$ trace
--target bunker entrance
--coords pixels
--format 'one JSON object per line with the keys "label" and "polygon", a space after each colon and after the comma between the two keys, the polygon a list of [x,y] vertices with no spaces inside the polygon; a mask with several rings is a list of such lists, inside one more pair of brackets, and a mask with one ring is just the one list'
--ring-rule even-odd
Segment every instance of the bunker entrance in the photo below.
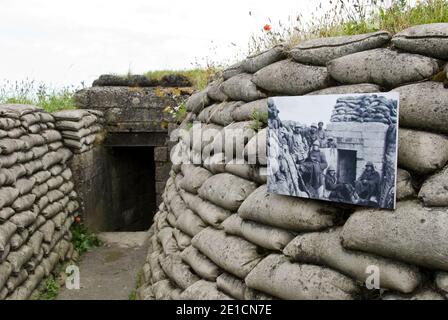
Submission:
{"label": "bunker entrance", "polygon": [[338,159],[337,163],[338,163],[337,167],[338,181],[341,183],[346,183],[353,184],[356,179],[356,170],[357,160],[356,162],[357,152],[354,150],[348,150],[338,149]]}
{"label": "bunker entrance", "polygon": [[156,210],[155,172],[154,151],[154,147],[136,147],[110,147],[111,163],[109,175],[112,182],[110,185],[110,191],[111,209],[107,231],[143,231],[148,229],[151,225],[153,216]]}

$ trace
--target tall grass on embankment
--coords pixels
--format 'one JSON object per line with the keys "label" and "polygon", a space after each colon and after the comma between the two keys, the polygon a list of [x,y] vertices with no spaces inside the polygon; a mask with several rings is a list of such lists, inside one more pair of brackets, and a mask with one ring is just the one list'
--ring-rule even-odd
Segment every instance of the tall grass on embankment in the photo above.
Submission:
{"label": "tall grass on embankment", "polygon": [[13,82],[6,80],[0,86],[0,104],[8,103],[13,104],[32,104],[43,108],[48,112],[52,112],[69,109],[74,109],[75,105],[73,99],[73,95],[76,90],[76,87],[65,87],[57,89],[48,87],[48,86],[42,83],[38,83],[33,80],[28,80]]}
{"label": "tall grass on embankment", "polygon": [[275,25],[252,36],[249,42],[248,51],[250,55],[262,51],[279,43],[285,43],[291,47],[306,39],[347,35],[352,35],[384,30],[394,34],[406,28],[414,25],[443,22],[448,22],[448,0],[387,0],[320,0],[310,19],[305,19],[299,14]]}

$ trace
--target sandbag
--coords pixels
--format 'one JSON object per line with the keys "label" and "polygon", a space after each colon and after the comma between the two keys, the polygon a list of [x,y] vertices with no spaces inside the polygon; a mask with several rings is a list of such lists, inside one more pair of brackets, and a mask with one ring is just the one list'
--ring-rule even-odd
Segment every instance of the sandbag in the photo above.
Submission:
{"label": "sandbag", "polygon": [[173,235],[173,229],[171,228],[164,228],[158,232],[157,237],[159,240],[163,248],[163,252],[167,255],[177,253],[179,250],[177,243]]}
{"label": "sandbag", "polygon": [[259,87],[270,92],[285,95],[302,95],[312,91],[322,89],[329,86],[329,78],[327,70],[325,67],[310,66],[294,62],[290,60],[284,60],[272,64],[260,70],[254,74],[252,81]]}
{"label": "sandbag", "polygon": [[253,192],[242,204],[238,211],[241,218],[255,221],[263,224],[294,231],[313,231],[328,228],[335,224],[337,217],[338,209],[330,205],[325,204],[309,200],[267,193],[267,186],[263,185]]}
{"label": "sandbag", "polygon": [[258,90],[254,82],[252,82],[252,75],[245,73],[241,73],[234,76],[223,82],[222,89],[227,96],[232,100],[249,102],[255,100],[261,99],[266,97],[266,94]]}
{"label": "sandbag", "polygon": [[264,51],[250,56],[241,62],[241,68],[246,72],[250,73],[254,73],[263,68],[275,62],[284,58],[286,54],[285,53],[285,44],[279,44],[269,49]]}
{"label": "sandbag", "polygon": [[[211,172],[215,174],[220,173],[224,173],[227,160],[224,153],[220,152],[222,153],[218,153],[211,155],[213,156],[208,156],[204,159],[203,164],[204,167]],[[203,153],[207,154],[206,152]]]}
{"label": "sandbag", "polygon": [[448,161],[448,138],[442,135],[420,131],[405,129],[400,128],[398,132],[398,165],[403,168],[422,174],[428,174],[442,168]]}
{"label": "sandbag", "polygon": [[188,207],[201,217],[202,220],[208,224],[213,226],[217,228],[225,219],[231,215],[231,212],[202,199],[199,197],[184,191],[181,195]]}
{"label": "sandbag", "polygon": [[228,273],[222,273],[216,280],[216,284],[218,289],[228,295],[235,299],[244,300],[245,298],[244,294],[247,289],[247,287],[243,281]]}
{"label": "sandbag", "polygon": [[342,83],[346,84],[373,83],[386,87],[396,87],[406,83],[424,80],[429,78],[438,72],[439,68],[438,61],[432,58],[408,53],[401,53],[388,49],[372,49],[374,50],[365,51],[352,54],[329,61],[327,65],[328,71],[333,78]]}
{"label": "sandbag", "polygon": [[221,272],[218,266],[211,261],[204,255],[198,251],[195,247],[189,246],[182,251],[181,256],[182,260],[186,262],[194,271],[197,274],[202,278],[208,280],[215,281]]}
{"label": "sandbag", "polygon": [[192,168],[190,167],[186,170],[182,170],[184,177],[180,183],[180,187],[185,190],[196,195],[197,191],[206,180],[213,175],[208,170],[198,166],[197,167],[193,166]]}
{"label": "sandbag", "polygon": [[18,189],[10,187],[4,187],[0,188],[0,209],[11,205],[18,197],[20,193]]}
{"label": "sandbag", "polygon": [[223,92],[222,87],[223,80],[217,80],[212,82],[208,85],[206,89],[208,97],[212,100],[217,101],[221,101],[219,102],[225,101],[228,99],[227,95]]}
{"label": "sandbag", "polygon": [[291,263],[285,256],[278,254],[271,254],[264,259],[249,273],[245,279],[246,285],[254,289],[262,291],[280,298],[292,300],[350,300],[355,298],[359,293],[359,289],[353,280],[333,270],[314,265]]}
{"label": "sandbag", "polygon": [[233,77],[238,74],[243,73],[244,71],[242,67],[242,61],[235,63],[223,70],[222,75],[225,81],[226,80],[230,78]]}
{"label": "sandbag", "polygon": [[192,245],[223,269],[243,279],[261,259],[262,255],[258,251],[256,246],[238,237],[226,235],[224,231],[220,231],[210,227],[208,227],[196,235],[192,240]]}
{"label": "sandbag", "polygon": [[200,197],[226,209],[233,211],[237,210],[241,204],[247,197],[250,194],[256,189],[256,184],[247,180],[235,176],[227,173],[221,173],[213,176],[206,180],[198,190],[198,193]]}
{"label": "sandbag", "polygon": [[151,253],[149,258],[148,261],[151,267],[151,275],[152,283],[156,283],[162,280],[168,279],[167,278],[167,277],[160,265],[159,260],[160,252],[155,251]]}
{"label": "sandbag", "polygon": [[30,192],[33,188],[36,182],[33,178],[22,178],[18,180],[17,179],[15,186],[18,190],[20,195],[22,195],[22,196]]}
{"label": "sandbag", "polygon": [[9,219],[15,212],[12,208],[8,207],[1,209],[0,210],[0,222],[3,222]]}
{"label": "sandbag", "polygon": [[32,248],[26,245],[23,245],[19,250],[11,252],[10,253],[7,258],[7,260],[11,265],[12,269],[14,273],[18,273],[24,264],[29,260],[30,260],[33,255],[33,251]]}
{"label": "sandbag", "polygon": [[33,211],[23,211],[13,215],[10,219],[10,222],[14,223],[20,231],[21,230],[22,230],[32,224],[33,224],[37,217],[38,213]]}
{"label": "sandbag", "polygon": [[444,300],[443,296],[441,295],[437,292],[431,289],[427,288],[423,288],[417,292],[412,294],[405,295],[401,294],[388,293],[382,296],[382,300]]}
{"label": "sandbag", "polygon": [[156,300],[171,300],[171,296],[172,292],[173,291],[178,288],[169,280],[167,279],[156,282],[156,283],[153,284],[153,290]]}
{"label": "sandbag", "polygon": [[248,141],[254,137],[256,133],[252,127],[252,122],[248,121],[242,122],[236,122],[229,125],[224,128],[215,138],[213,142],[213,149],[214,153],[219,153],[223,152],[227,157],[235,157],[240,160],[244,159],[243,158],[244,148]]}
{"label": "sandbag", "polygon": [[426,131],[434,131],[442,133],[448,133],[448,90],[445,90],[443,82],[436,82],[431,81],[412,84],[393,89],[400,93],[400,109],[399,116],[400,126],[407,128],[411,128],[420,129]]}
{"label": "sandbag", "polygon": [[12,265],[7,262],[5,262],[0,264],[0,288],[4,288],[3,287],[10,276],[12,272]]}
{"label": "sandbag", "polygon": [[433,209],[425,208],[417,201],[402,201],[397,203],[397,209],[393,212],[385,210],[365,209],[357,210],[345,223],[341,234],[342,244],[345,248],[367,252],[430,268],[448,271],[448,212],[443,209]]}
{"label": "sandbag", "polygon": [[342,85],[334,87],[331,87],[311,92],[306,95],[320,95],[341,94],[345,94],[368,93],[372,93],[381,92],[381,90],[379,86],[375,84],[365,83],[361,84],[347,85]]}
{"label": "sandbag", "polygon": [[229,296],[222,292],[217,289],[216,283],[203,280],[199,280],[182,292],[180,299],[185,300],[232,300]]}
{"label": "sandbag", "polygon": [[401,200],[414,197],[416,193],[412,184],[411,176],[408,171],[407,171],[403,169],[397,168],[397,176],[396,181],[397,179],[396,188],[396,198],[397,200]]}
{"label": "sandbag", "polygon": [[233,102],[223,102],[219,104],[215,105],[215,106],[209,116],[209,120],[217,125],[226,126],[232,123],[233,121],[232,115],[233,111],[243,104],[242,102],[235,102],[231,101]]}
{"label": "sandbag", "polygon": [[405,51],[417,53],[441,59],[448,60],[448,23],[433,23],[429,24],[425,24],[412,26],[399,32],[391,39],[395,47],[405,50]]}
{"label": "sandbag", "polygon": [[173,229],[173,235],[177,243],[177,246],[181,249],[179,250],[183,250],[189,246],[190,246],[191,242],[191,237],[186,234],[183,232],[177,229]]}
{"label": "sandbag", "polygon": [[379,284],[381,288],[396,290],[405,293],[409,293],[415,290],[421,282],[422,277],[417,267],[394,261],[378,256],[366,254],[356,251],[347,250],[342,247],[340,239],[340,233],[343,228],[338,228],[325,232],[306,233],[298,236],[286,246],[282,253],[289,257],[300,262],[325,266],[332,268],[363,283],[365,283],[370,273],[367,272],[369,266],[376,266],[380,271]]}
{"label": "sandbag", "polygon": [[199,216],[189,209],[187,209],[177,218],[176,223],[176,227],[181,230],[185,233],[192,237],[193,237],[207,226],[202,220]]}
{"label": "sandbag", "polygon": [[266,147],[267,139],[267,130],[266,128],[259,131],[255,136],[251,138],[247,144],[244,149],[244,154],[249,163],[253,164],[257,163],[266,166],[267,164],[267,151]]}
{"label": "sandbag", "polygon": [[192,112],[196,114],[200,112],[204,107],[209,106],[211,102],[207,94],[207,90],[203,90],[192,94],[188,99],[186,103],[186,110],[190,112]]}
{"label": "sandbag", "polygon": [[448,298],[448,273],[444,272],[438,272],[437,274],[436,272],[435,283],[437,287],[437,288],[443,292],[445,296],[445,298]]}
{"label": "sandbag", "polygon": [[251,181],[253,181],[259,184],[266,184],[267,175],[266,177],[267,172],[265,167],[259,167],[259,166],[246,163],[238,159],[234,159],[226,164],[225,171],[234,175],[245,179]]}
{"label": "sandbag", "polygon": [[443,170],[429,177],[423,184],[417,196],[423,201],[426,206],[448,206],[448,165]]}
{"label": "sandbag", "polygon": [[177,255],[169,255],[167,256],[163,255],[159,257],[159,261],[162,268],[168,277],[181,288],[185,289],[200,279],[197,275],[193,274],[185,263],[183,263],[181,258]]}
{"label": "sandbag", "polygon": [[254,120],[254,117],[262,117],[264,116],[267,120],[267,98],[258,100],[243,104],[234,109],[231,115],[234,121],[243,121]]}
{"label": "sandbag", "polygon": [[0,252],[4,251],[10,239],[17,229],[17,227],[14,223],[7,221],[1,224],[0,225]]}
{"label": "sandbag", "polygon": [[303,63],[325,66],[328,61],[353,53],[372,49],[380,47],[387,43],[391,37],[389,33],[385,31],[379,31],[370,33],[356,35],[329,37],[321,38],[302,41],[296,46],[291,49],[290,54],[294,60]]}

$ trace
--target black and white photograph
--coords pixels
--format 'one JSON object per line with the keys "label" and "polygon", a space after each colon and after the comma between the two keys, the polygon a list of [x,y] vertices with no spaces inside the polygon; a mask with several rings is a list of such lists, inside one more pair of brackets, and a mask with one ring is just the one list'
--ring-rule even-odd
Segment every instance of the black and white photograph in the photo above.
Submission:
{"label": "black and white photograph", "polygon": [[278,194],[389,209],[395,209],[395,197],[397,162],[397,139],[399,96],[396,92],[383,93],[294,96],[268,98],[268,192]]}

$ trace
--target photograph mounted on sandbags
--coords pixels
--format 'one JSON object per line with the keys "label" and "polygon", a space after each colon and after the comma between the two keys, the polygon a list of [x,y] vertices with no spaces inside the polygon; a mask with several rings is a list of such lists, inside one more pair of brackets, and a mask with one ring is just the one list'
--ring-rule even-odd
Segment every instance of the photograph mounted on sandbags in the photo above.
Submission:
{"label": "photograph mounted on sandbags", "polygon": [[319,95],[275,97],[268,99],[268,135],[267,140],[268,178],[267,177],[268,192],[277,194],[388,209],[395,209],[397,159],[397,135],[399,100],[399,93],[387,93]]}

